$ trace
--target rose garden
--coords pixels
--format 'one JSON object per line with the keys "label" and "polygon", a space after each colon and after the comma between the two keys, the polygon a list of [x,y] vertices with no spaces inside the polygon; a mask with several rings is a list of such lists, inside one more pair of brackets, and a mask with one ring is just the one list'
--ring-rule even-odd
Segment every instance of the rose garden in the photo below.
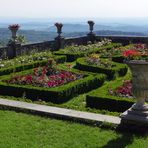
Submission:
{"label": "rose garden", "polygon": [[[58,35],[55,39],[55,43],[54,50],[49,47],[44,50],[44,47],[40,46],[36,47],[31,47],[32,53],[28,49],[25,54],[20,50],[23,46],[17,40],[16,33],[20,26],[18,25],[10,25],[9,28],[12,32],[12,39],[9,41],[7,50],[1,55],[0,66],[0,94],[1,98],[12,100],[17,100],[19,101],[58,107],[81,111],[114,116],[122,118],[119,126],[111,125],[103,125],[113,131],[119,130],[122,134],[122,130],[129,131],[132,133],[137,132],[141,134],[147,132],[148,127],[148,104],[147,106],[148,97],[148,43],[139,41],[126,43],[120,42],[116,42],[108,37],[97,39],[93,29],[94,21],[88,21],[90,31],[87,36],[87,38],[84,42],[79,40],[66,45],[64,37],[61,34],[63,25],[60,23],[56,23],[57,31]],[[35,48],[39,48],[38,53]],[[125,143],[129,142],[126,138]],[[1,107],[1,111],[5,108]],[[125,145],[123,144],[118,147]]]}

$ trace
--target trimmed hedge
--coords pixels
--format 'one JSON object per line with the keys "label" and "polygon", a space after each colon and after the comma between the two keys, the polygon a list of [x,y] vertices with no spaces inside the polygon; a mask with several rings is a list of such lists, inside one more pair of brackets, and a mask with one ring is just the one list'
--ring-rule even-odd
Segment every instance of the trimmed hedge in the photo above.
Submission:
{"label": "trimmed hedge", "polygon": [[[135,101],[134,100],[134,99],[118,97],[119,96],[114,96],[109,94],[108,89],[111,88],[114,90],[118,87],[122,85],[123,83],[123,78],[117,78],[116,80],[109,82],[101,87],[102,88],[97,89],[90,93],[86,96],[86,103],[88,107],[99,109],[102,109],[110,111],[122,112],[126,110],[132,106]],[[125,76],[124,79],[128,79],[130,78],[129,74]]]}
{"label": "trimmed hedge", "polygon": [[[39,66],[43,66],[47,64],[46,63],[49,61],[47,60],[41,60],[43,61],[38,61],[27,64],[20,65],[8,67],[9,68],[4,68],[0,69],[0,76],[3,75],[9,74],[15,72],[17,72],[25,70],[34,68]],[[66,56],[53,56],[55,57],[51,57],[52,58],[54,58],[57,63],[64,63],[66,60]],[[50,59],[50,56],[49,58]]]}
{"label": "trimmed hedge", "polygon": [[[25,96],[25,97],[34,101],[35,100],[39,100],[39,99],[52,102],[57,104],[62,103],[67,101],[71,98],[78,95],[79,94],[87,92],[98,87],[102,86],[105,80],[105,75],[101,74],[99,75],[88,75],[83,78],[58,87],[50,88],[37,87],[29,85],[22,85],[12,84],[8,84],[4,82],[0,82],[0,95],[5,95],[19,97]],[[2,80],[7,80],[11,78],[11,76],[6,75],[1,77]],[[31,70],[29,70],[17,74],[23,75],[31,72]]]}
{"label": "trimmed hedge", "polygon": [[99,48],[94,49],[89,51],[76,53],[66,53],[66,51],[68,47],[64,49],[58,50],[60,51],[52,52],[56,55],[66,55],[67,59],[67,62],[72,62],[76,60],[78,58],[82,57],[86,55],[88,55],[92,53],[98,53],[100,50],[105,49],[109,50],[113,48],[119,47],[122,45],[118,43],[111,43],[111,44],[103,46]]}
{"label": "trimmed hedge", "polygon": [[127,65],[119,63],[113,62],[114,63],[112,64],[116,66],[110,69],[97,66],[93,65],[88,65],[88,64],[85,60],[85,58],[79,58],[78,60],[77,58],[76,64],[76,68],[84,71],[89,71],[97,73],[102,73],[106,74],[108,79],[112,79],[116,77],[116,75],[120,76],[124,76],[127,72]]}

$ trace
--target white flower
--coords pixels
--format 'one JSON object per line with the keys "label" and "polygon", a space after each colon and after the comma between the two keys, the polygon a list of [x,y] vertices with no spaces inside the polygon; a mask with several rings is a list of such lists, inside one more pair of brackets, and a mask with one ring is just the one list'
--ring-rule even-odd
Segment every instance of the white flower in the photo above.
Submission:
{"label": "white flower", "polygon": [[5,65],[4,64],[0,64],[0,67],[4,67]]}

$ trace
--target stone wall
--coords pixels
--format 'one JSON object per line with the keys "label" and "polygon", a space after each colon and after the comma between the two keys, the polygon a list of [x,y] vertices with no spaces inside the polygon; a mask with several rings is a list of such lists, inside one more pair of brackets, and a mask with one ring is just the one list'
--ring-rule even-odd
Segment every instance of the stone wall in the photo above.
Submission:
{"label": "stone wall", "polygon": [[[86,45],[88,41],[92,40],[92,38],[91,37],[87,35],[87,36],[78,37],[72,38],[61,38],[62,44],[60,42],[60,38],[57,43],[56,40],[51,41],[47,41],[36,43],[26,44],[18,46],[17,44],[16,48],[16,55],[20,55],[29,54],[36,52],[39,52],[47,50],[57,50],[66,46],[73,45],[71,44],[83,45],[81,44]],[[134,36],[106,36],[108,35],[102,36],[97,36],[99,35],[94,37],[93,35],[93,40],[96,41],[100,41],[105,38],[111,39],[112,41],[113,42],[118,43],[122,43],[124,45],[131,43],[147,43],[148,45],[148,37]],[[6,47],[1,47],[0,50],[0,58],[3,59],[8,57],[12,58],[14,57],[10,55],[11,53],[7,54],[12,50],[11,45],[10,45]],[[12,47],[14,48],[14,46]],[[15,55],[14,53],[13,55]],[[60,45],[57,45],[58,44]],[[60,47],[61,46],[63,47]]]}

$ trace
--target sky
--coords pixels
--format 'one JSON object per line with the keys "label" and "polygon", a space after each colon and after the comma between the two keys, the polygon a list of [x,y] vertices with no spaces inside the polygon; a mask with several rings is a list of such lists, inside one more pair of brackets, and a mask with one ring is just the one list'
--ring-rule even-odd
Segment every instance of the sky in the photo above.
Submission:
{"label": "sky", "polygon": [[16,17],[23,18],[53,18],[101,18],[116,17],[120,18],[125,17],[148,17],[148,0],[0,0],[0,17],[6,18],[9,17],[18,18]]}

